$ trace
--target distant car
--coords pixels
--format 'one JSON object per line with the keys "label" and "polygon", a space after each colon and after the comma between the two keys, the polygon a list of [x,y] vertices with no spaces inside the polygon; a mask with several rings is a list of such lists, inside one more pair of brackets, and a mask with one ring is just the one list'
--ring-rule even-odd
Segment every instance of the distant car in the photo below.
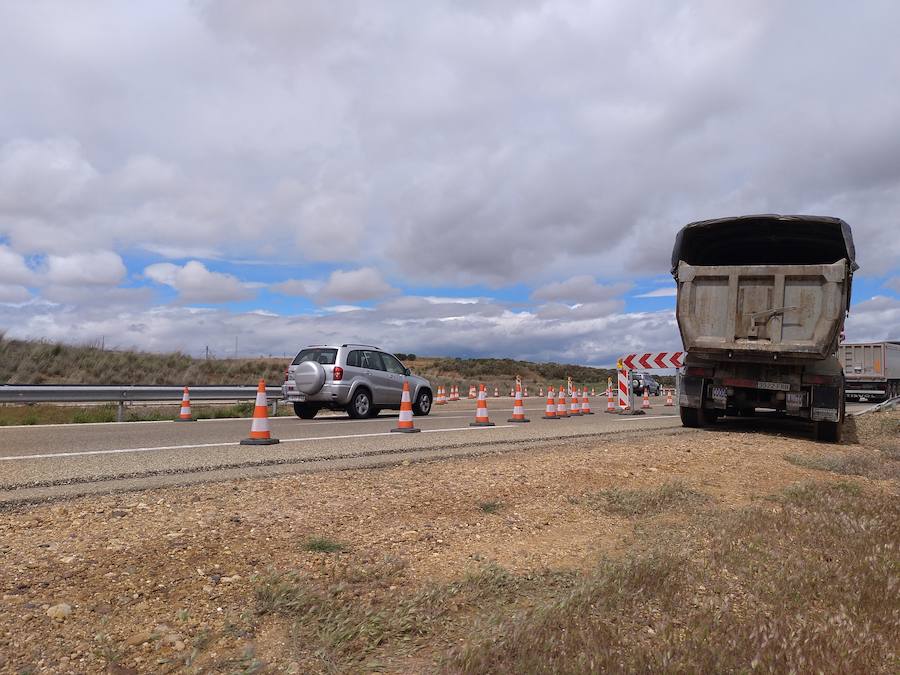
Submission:
{"label": "distant car", "polygon": [[635,395],[642,395],[646,386],[650,395],[659,396],[661,392],[661,386],[651,374],[637,372],[631,374],[631,381],[632,389]]}
{"label": "distant car", "polygon": [[305,347],[300,351],[286,371],[283,392],[284,402],[291,402],[298,417],[311,420],[323,408],[346,411],[353,418],[365,418],[377,415],[381,409],[400,409],[403,381],[408,380],[414,415],[429,415],[434,400],[429,380],[413,375],[395,356],[374,346],[348,343],[336,345],[316,345]]}

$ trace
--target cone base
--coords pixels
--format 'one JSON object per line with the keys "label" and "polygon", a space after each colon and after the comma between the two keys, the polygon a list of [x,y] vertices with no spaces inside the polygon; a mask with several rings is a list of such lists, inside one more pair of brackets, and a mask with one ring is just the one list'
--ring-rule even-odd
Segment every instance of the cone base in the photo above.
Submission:
{"label": "cone base", "polygon": [[580,414],[585,415],[592,415],[595,413],[593,412],[583,412]]}
{"label": "cone base", "polygon": [[421,432],[421,429],[417,428],[393,428],[389,431],[400,433],[412,433]]}
{"label": "cone base", "polygon": [[511,418],[507,420],[507,422],[512,423],[526,423],[530,422],[530,419],[517,419]]}
{"label": "cone base", "polygon": [[549,416],[546,415],[542,416],[542,419],[549,420],[553,420],[560,419],[556,416]]}
{"label": "cone base", "polygon": [[584,413],[577,412],[579,413],[574,413],[570,412],[568,417],[573,417],[580,416]]}
{"label": "cone base", "polygon": [[280,440],[276,438],[263,439],[247,438],[241,440],[239,444],[242,445],[269,445],[276,444],[280,443]]}
{"label": "cone base", "polygon": [[192,418],[175,418],[174,421],[177,422],[192,422],[197,421]]}
{"label": "cone base", "polygon": [[470,428],[471,427],[486,427],[495,426],[495,423],[489,422],[473,422],[469,423]]}

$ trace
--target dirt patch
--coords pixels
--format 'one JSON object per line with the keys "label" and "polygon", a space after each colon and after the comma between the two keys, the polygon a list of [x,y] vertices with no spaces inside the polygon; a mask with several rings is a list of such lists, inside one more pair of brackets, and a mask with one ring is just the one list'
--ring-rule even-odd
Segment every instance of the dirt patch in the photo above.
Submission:
{"label": "dirt patch", "polygon": [[[603,579],[677,578],[681,588],[696,589],[697,578],[683,576],[684,565],[721,550],[702,525],[754,510],[784,513],[784,504],[770,497],[809,483],[852,485],[863,494],[898,496],[897,481],[845,476],[784,461],[785,455],[814,456],[825,446],[804,440],[722,431],[674,435],[654,434],[645,445],[631,441],[562,442],[548,448],[444,462],[242,481],[78,499],[0,513],[0,672],[87,672],[300,672],[362,670],[420,672],[491,665],[496,655],[480,641],[510,617],[532,617],[590,583],[600,564]],[[841,446],[828,452],[873,452],[872,446]],[[654,542],[664,542],[668,557],[650,557]],[[644,565],[626,570],[605,566],[641,559]],[[686,596],[661,594],[659,603],[682,603]],[[896,571],[897,550],[885,554]],[[731,597],[708,590],[717,602]],[[699,538],[705,546],[692,549],[690,542]]]}

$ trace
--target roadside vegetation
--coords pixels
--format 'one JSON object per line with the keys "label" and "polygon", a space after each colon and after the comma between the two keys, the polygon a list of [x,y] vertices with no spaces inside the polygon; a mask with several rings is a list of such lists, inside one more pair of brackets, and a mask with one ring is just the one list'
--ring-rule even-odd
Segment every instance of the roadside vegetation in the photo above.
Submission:
{"label": "roadside vegetation", "polygon": [[[54,405],[50,404],[19,405],[0,405],[0,427],[7,426],[49,424],[77,424],[115,422],[117,417],[117,406],[113,404],[86,406]],[[244,418],[253,416],[254,401],[247,401],[233,404],[192,404],[192,415],[195,420],[210,419]],[[180,404],[166,405],[142,405],[130,404],[125,409],[124,421],[129,422],[173,420],[179,416]],[[295,416],[291,406],[278,406],[277,416]]]}

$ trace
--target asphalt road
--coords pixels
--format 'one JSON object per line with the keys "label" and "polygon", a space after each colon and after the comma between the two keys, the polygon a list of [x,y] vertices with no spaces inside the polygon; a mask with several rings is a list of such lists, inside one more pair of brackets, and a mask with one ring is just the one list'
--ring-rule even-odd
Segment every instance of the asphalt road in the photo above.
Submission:
{"label": "asphalt road", "polygon": [[[0,504],[96,492],[265,475],[302,470],[370,466],[490,452],[621,432],[643,436],[663,432],[674,433],[682,431],[676,408],[662,406],[663,398],[653,400],[654,407],[644,415],[626,416],[604,414],[605,400],[594,398],[595,415],[554,421],[542,420],[544,404],[534,397],[525,402],[529,424],[510,424],[511,402],[508,398],[488,401],[494,427],[476,428],[468,426],[474,417],[474,402],[466,400],[436,408],[430,416],[414,418],[420,434],[400,434],[389,431],[397,424],[396,414],[385,413],[371,420],[352,420],[343,415],[323,415],[313,420],[270,418],[271,433],[282,442],[268,446],[241,446],[238,442],[249,434],[249,419],[205,420],[191,423],[153,422],[0,427]],[[857,404],[847,408],[852,411],[867,407]]]}

